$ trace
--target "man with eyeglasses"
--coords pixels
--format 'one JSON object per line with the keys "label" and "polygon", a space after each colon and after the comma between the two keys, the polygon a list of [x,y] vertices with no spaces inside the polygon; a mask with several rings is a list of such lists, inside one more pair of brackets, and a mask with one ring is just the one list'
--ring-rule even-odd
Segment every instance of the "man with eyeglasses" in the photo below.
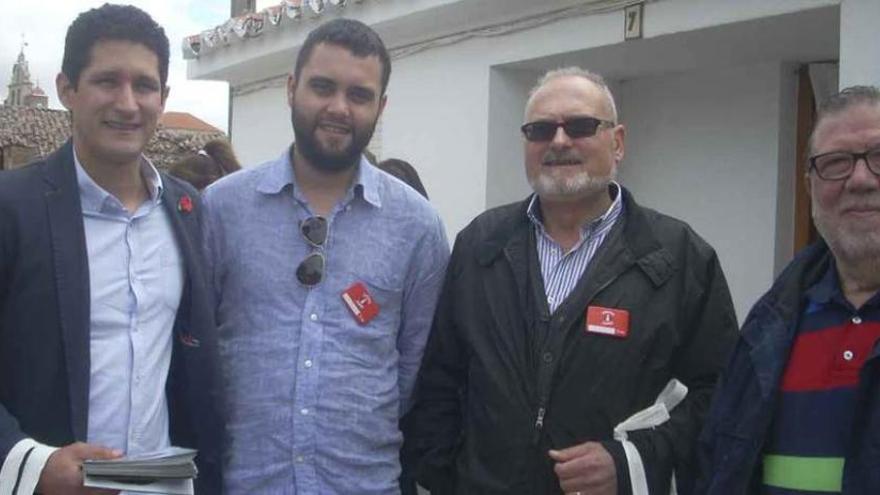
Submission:
{"label": "man with eyeglasses", "polygon": [[216,293],[220,356],[224,365],[229,435],[226,454],[225,487],[229,494],[397,494],[400,470],[399,455],[402,440],[397,421],[407,409],[450,251],[439,215],[416,191],[373,166],[362,156],[385,104],[391,59],[380,37],[362,22],[337,18],[314,29],[304,42],[286,88],[295,140],[276,160],[225,177],[207,189],[205,200],[209,212],[205,241]]}
{"label": "man with eyeglasses", "polygon": [[[715,252],[684,223],[636,204],[630,192],[613,180],[624,153],[625,128],[618,123],[614,100],[602,77],[582,69],[566,68],[547,73],[529,95],[523,127],[526,174],[535,194],[520,203],[495,208],[478,217],[457,238],[419,381],[412,440],[419,459],[417,479],[435,495],[467,493],[520,494],[582,494],[669,493],[673,469],[687,488],[693,482],[692,449],[718,374],[735,339],[736,323],[730,295]],[[660,400],[653,417],[625,420]]]}
{"label": "man with eyeglasses", "polygon": [[733,357],[719,384],[700,443],[702,475],[697,493],[726,494],[734,493],[795,494],[831,493],[856,494],[880,493],[880,321],[880,91],[877,87],[857,86],[842,90],[820,106],[809,143],[809,170],[804,178],[812,201],[812,218],[822,239],[796,256],[768,291],[755,305],[743,326]]}

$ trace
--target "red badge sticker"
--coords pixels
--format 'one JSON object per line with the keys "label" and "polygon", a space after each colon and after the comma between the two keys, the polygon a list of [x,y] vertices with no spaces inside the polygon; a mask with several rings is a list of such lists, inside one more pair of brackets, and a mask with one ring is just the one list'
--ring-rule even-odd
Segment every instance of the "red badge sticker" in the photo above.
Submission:
{"label": "red badge sticker", "polygon": [[379,312],[379,306],[367,290],[363,283],[357,282],[346,289],[341,295],[344,302],[352,314],[354,318],[359,324],[364,325],[373,319]]}
{"label": "red badge sticker", "polygon": [[626,338],[629,331],[629,312],[625,310],[608,308],[595,306],[588,306],[587,311],[585,330],[588,333],[597,333],[622,338]]}
{"label": "red badge sticker", "polygon": [[178,211],[186,214],[190,213],[193,209],[193,203],[191,198],[187,195],[183,195],[179,200],[178,205]]}

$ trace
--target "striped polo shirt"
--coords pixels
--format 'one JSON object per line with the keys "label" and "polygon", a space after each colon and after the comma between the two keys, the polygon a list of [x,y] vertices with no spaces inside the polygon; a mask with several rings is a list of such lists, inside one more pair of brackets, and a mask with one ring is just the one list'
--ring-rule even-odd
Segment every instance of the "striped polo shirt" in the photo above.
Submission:
{"label": "striped polo shirt", "polygon": [[527,209],[527,214],[534,227],[536,238],[537,251],[548,305],[552,315],[574,288],[589,265],[595,254],[623,211],[623,205],[620,192],[620,187],[616,182],[612,182],[608,189],[612,202],[608,209],[604,214],[582,226],[579,240],[568,252],[564,252],[561,246],[547,234],[543,224],[537,194],[533,197]]}
{"label": "striped polo shirt", "polygon": [[782,379],[773,423],[763,457],[763,492],[768,495],[819,494],[840,493],[844,463],[850,444],[851,427],[855,411],[859,373],[880,335],[880,293],[876,294],[859,309],[855,309],[843,296],[833,264],[820,281],[805,292],[806,304]]}

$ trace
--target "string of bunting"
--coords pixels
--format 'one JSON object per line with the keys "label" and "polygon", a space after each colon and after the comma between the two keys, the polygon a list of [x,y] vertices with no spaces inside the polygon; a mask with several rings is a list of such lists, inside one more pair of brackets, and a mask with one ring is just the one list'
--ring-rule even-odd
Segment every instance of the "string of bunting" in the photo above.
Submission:
{"label": "string of bunting", "polygon": [[[277,28],[283,24],[285,18],[292,22],[301,21],[303,17],[316,18],[324,13],[328,6],[340,9],[345,7],[349,0],[282,0],[279,4],[268,7],[256,13],[249,13],[230,19],[218,26],[184,38],[182,43],[183,57],[188,60],[196,59],[203,53],[210,51],[216,47],[228,45],[233,39],[255,38],[261,36],[267,27]],[[350,0],[357,5],[365,0]]]}

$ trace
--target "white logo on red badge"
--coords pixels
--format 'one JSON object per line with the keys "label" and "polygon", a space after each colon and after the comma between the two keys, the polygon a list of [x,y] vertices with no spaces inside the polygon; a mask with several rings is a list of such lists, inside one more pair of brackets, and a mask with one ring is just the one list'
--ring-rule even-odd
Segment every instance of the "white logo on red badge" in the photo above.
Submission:
{"label": "white logo on red badge", "polygon": [[629,312],[626,310],[593,306],[588,306],[585,327],[585,332],[590,333],[594,333],[612,336],[620,338],[627,338],[629,330]]}
{"label": "white logo on red badge", "polygon": [[357,282],[342,292],[341,297],[357,322],[363,326],[379,314],[379,306],[371,296],[362,282]]}

